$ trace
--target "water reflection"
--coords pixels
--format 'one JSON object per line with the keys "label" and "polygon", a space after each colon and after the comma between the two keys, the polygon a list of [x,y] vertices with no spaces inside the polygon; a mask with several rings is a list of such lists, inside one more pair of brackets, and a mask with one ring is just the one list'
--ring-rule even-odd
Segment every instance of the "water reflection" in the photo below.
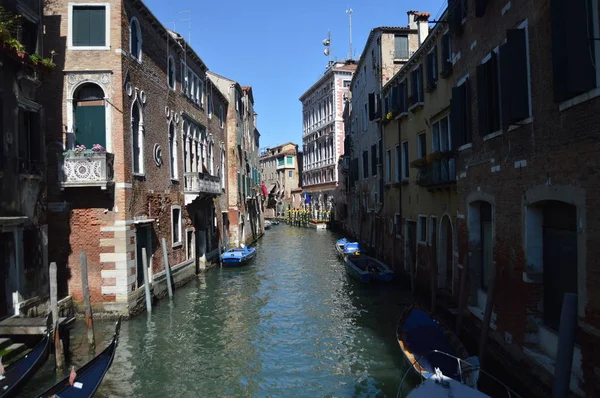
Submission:
{"label": "water reflection", "polygon": [[[99,397],[115,397],[320,396],[395,396],[404,365],[395,338],[395,323],[408,300],[396,286],[364,287],[348,277],[333,248],[336,237],[330,232],[289,227],[283,224],[270,230],[258,245],[258,255],[251,265],[240,269],[218,269],[201,276],[183,288],[176,290],[174,300],[161,300],[150,315],[145,314],[123,323],[120,342],[114,362],[98,392]],[[87,344],[82,322],[78,322],[73,338],[74,359],[80,365],[86,361],[79,354]],[[107,345],[114,330],[113,322],[97,322],[97,345],[101,349]],[[55,378],[51,359],[36,377],[36,385],[47,387]],[[29,395],[38,390],[29,388]]]}

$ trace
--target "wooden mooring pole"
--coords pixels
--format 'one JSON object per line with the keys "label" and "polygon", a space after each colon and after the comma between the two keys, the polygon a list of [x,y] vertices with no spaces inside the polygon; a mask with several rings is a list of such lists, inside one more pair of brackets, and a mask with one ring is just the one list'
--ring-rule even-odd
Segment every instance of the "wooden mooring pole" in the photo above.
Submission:
{"label": "wooden mooring pole", "polygon": [[166,279],[169,297],[169,298],[173,298],[173,290],[172,283],[170,266],[168,261],[168,257],[166,240],[163,236],[162,240],[163,262],[166,274]]}
{"label": "wooden mooring pole", "polygon": [[82,288],[84,301],[85,313],[85,321],[86,323],[88,340],[90,348],[90,352],[95,351],[95,340],[93,322],[93,315],[91,306],[91,302],[89,289],[87,267],[87,255],[84,249],[80,253],[81,276],[82,280]]}
{"label": "wooden mooring pole", "polygon": [[64,368],[64,355],[62,341],[60,340],[59,329],[59,317],[58,302],[57,295],[58,297],[57,276],[57,266],[55,262],[51,262],[49,268],[50,290],[50,298],[52,318],[52,324],[54,328],[53,332],[53,336],[55,351],[55,355],[56,369],[58,373],[61,373]]}
{"label": "wooden mooring pole", "polygon": [[146,249],[144,246],[142,249],[142,251],[143,271],[145,284],[145,290],[146,306],[148,313],[151,313],[152,309],[152,308],[149,279],[148,270],[147,258]]}

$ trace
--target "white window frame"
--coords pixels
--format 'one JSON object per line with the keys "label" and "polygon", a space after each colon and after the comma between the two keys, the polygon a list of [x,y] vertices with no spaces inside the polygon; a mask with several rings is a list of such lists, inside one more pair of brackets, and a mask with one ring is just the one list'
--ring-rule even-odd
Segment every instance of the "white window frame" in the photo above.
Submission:
{"label": "white window frame", "polygon": [[[131,57],[139,63],[143,62],[142,61],[142,56],[143,50],[142,52],[143,40],[142,36],[141,27],[139,21],[134,15],[130,20],[129,27],[130,32],[129,41],[129,53]],[[132,33],[132,27],[135,22],[135,28],[137,32],[138,40],[138,54],[133,54],[132,47],[132,39],[131,41]]]}
{"label": "white window frame", "polygon": [[[176,90],[177,84],[176,64],[174,58],[171,54],[168,58],[167,63],[167,84],[170,89],[175,90]],[[172,87],[169,83],[169,78],[171,66],[172,65],[174,70],[173,71],[174,76],[173,77],[173,85]]]}
{"label": "white window frame", "polygon": [[[427,228],[428,230],[428,219],[427,215],[419,214],[417,218],[417,243],[420,244],[427,244],[428,233]],[[422,228],[425,227],[425,240],[421,240],[422,234],[423,236],[423,232]],[[422,223],[421,220],[425,220]]]}
{"label": "white window frame", "polygon": [[[183,241],[182,230],[183,232],[182,223],[182,210],[181,206],[177,205],[172,205],[171,208],[171,236],[172,248],[183,246]],[[175,221],[173,216],[174,212],[174,210],[179,210],[179,217],[178,221],[179,229],[179,241],[175,241],[175,228],[174,221]]]}
{"label": "white window frame", "polygon": [[391,178],[391,156],[392,156],[391,152],[391,148],[386,150],[385,167],[385,180],[387,184],[390,184],[392,179]]}
{"label": "white window frame", "polygon": [[[111,34],[110,25],[111,20],[110,9],[110,3],[68,3],[68,27],[67,50],[110,50],[110,32]],[[96,7],[105,6],[105,19],[106,23],[105,30],[105,46],[73,46],[73,30],[72,32],[73,24],[72,26],[73,18],[73,7]]]}
{"label": "white window frame", "polygon": [[[187,228],[184,230],[185,236],[186,256],[186,260],[190,260],[195,259],[196,254],[195,237],[195,232],[193,228]],[[191,257],[187,255],[190,251],[190,245],[188,241],[188,235],[191,231],[192,237],[191,253]]]}
{"label": "white window frame", "polygon": [[[178,168],[178,155],[177,132],[177,128],[174,121],[170,121],[168,125],[169,149],[169,156],[170,168],[171,180],[175,181],[179,181]],[[173,126],[173,133],[171,137],[171,126]]]}
{"label": "white window frame", "polygon": [[[402,157],[401,161],[402,177],[402,181],[407,181],[409,178],[409,171],[407,166],[406,168],[404,164],[405,162],[405,158],[407,162],[410,162],[409,151],[409,145],[408,140],[406,140],[401,143],[401,151]],[[405,152],[404,145],[406,142],[406,150]]]}

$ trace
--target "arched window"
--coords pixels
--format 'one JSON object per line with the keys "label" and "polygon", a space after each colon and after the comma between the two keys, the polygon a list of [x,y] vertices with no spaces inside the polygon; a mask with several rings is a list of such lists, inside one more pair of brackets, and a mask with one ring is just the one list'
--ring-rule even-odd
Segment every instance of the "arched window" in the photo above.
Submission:
{"label": "arched window", "polygon": [[174,58],[171,56],[169,56],[168,61],[168,71],[167,75],[168,79],[168,84],[171,89],[175,89],[176,87],[176,71]]}
{"label": "arched window", "polygon": [[88,149],[92,149],[93,145],[96,144],[106,147],[106,129],[104,93],[101,87],[95,84],[87,83],[79,87],[74,94],[74,123],[73,130],[75,133],[75,138],[74,145],[84,145]]}
{"label": "arched window", "polygon": [[144,174],[144,168],[143,155],[144,157],[143,142],[144,135],[143,128],[142,113],[137,101],[135,101],[132,107],[131,116],[131,132],[132,136],[133,158],[133,173],[138,174]]}
{"label": "arched window", "polygon": [[139,22],[137,18],[133,17],[130,23],[130,53],[132,57],[141,62],[142,58],[142,38],[140,26]]}
{"label": "arched window", "polygon": [[178,175],[177,152],[177,145],[175,124],[172,121],[169,126],[169,149],[170,167],[170,171],[171,179],[176,180],[178,179]]}

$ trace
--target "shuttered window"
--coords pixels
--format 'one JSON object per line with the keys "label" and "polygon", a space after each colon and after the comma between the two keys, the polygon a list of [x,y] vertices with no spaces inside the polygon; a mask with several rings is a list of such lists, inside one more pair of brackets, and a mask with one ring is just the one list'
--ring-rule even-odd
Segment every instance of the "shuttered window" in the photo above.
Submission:
{"label": "shuttered window", "polygon": [[409,57],[408,37],[404,35],[395,35],[394,40],[394,46],[395,44],[394,51],[395,49],[394,58],[397,59],[408,59]]}
{"label": "shuttered window", "polygon": [[478,109],[479,133],[484,136],[497,131],[500,129],[500,109],[498,65],[498,58],[495,52],[492,52],[489,59],[484,63],[478,66],[476,71],[477,85],[477,97]]}
{"label": "shuttered window", "polygon": [[451,110],[451,121],[452,145],[456,148],[471,142],[472,139],[470,117],[471,113],[470,104],[470,100],[469,79],[466,79],[461,85],[452,89]]}
{"label": "shuttered window", "polygon": [[106,10],[105,6],[73,6],[72,13],[72,45],[75,47],[103,47],[107,45],[106,40]]}
{"label": "shuttered window", "polygon": [[375,119],[376,112],[375,107],[375,93],[369,93],[368,96],[368,105],[369,121],[371,121]]}
{"label": "shuttered window", "polygon": [[418,103],[423,101],[423,66],[421,63],[416,69],[411,72],[411,105]]}
{"label": "shuttered window", "polygon": [[500,58],[502,106],[502,123],[505,127],[525,119],[531,115],[529,100],[529,88],[527,43],[526,39],[527,37],[525,29],[513,29],[507,31],[507,42],[500,47]]}
{"label": "shuttered window", "polygon": [[368,151],[363,151],[363,178],[365,179],[369,176],[368,171],[369,167],[368,158]]}
{"label": "shuttered window", "polygon": [[438,79],[438,71],[437,50],[437,46],[434,46],[431,52],[427,56],[427,81],[428,89],[430,90],[434,88],[436,83]]}
{"label": "shuttered window", "polygon": [[376,145],[372,145],[371,148],[371,167],[372,175],[375,176],[377,175],[377,166],[378,162],[377,153],[377,147]]}
{"label": "shuttered window", "polygon": [[554,87],[554,97],[556,102],[561,102],[597,87],[595,66],[600,62],[598,55],[595,51],[595,47],[598,37],[594,38],[595,26],[599,23],[593,19],[594,7],[598,8],[598,2],[589,0],[572,0],[567,2],[563,0],[551,0],[552,50]]}

